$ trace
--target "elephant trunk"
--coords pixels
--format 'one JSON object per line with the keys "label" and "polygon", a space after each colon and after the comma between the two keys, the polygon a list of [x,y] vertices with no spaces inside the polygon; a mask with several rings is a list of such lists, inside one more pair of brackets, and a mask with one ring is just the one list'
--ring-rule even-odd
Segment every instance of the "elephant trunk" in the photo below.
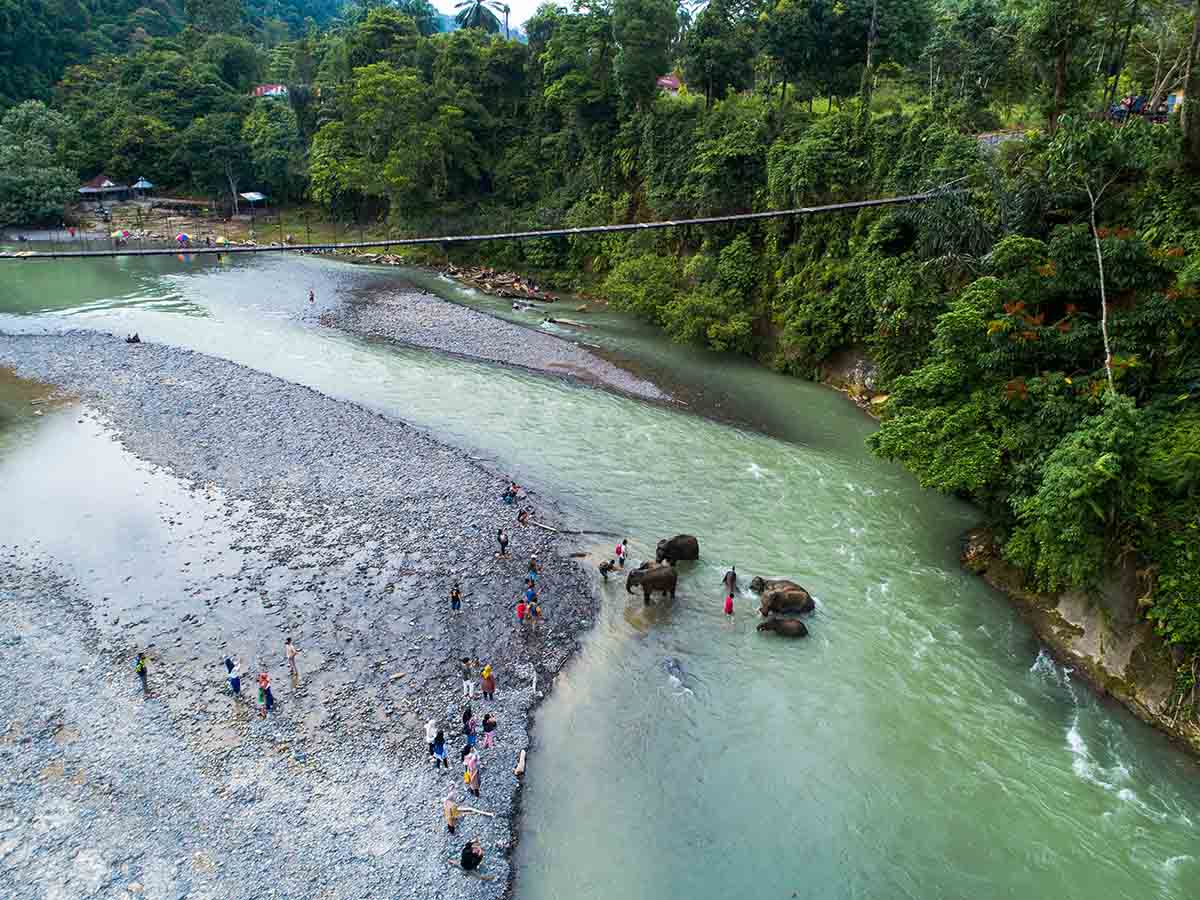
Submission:
{"label": "elephant trunk", "polygon": [[626,586],[627,594],[632,594],[632,587],[634,580],[634,573],[630,573],[627,579]]}

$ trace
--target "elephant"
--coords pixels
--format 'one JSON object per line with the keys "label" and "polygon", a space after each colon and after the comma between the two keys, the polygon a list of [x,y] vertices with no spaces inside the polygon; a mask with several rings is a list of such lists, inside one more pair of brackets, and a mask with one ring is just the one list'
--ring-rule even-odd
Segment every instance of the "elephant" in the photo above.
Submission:
{"label": "elephant", "polygon": [[793,618],[770,618],[763,622],[759,623],[756,630],[760,632],[772,632],[789,637],[806,637],[809,633],[807,627],[801,620]]}
{"label": "elephant", "polygon": [[798,584],[788,580],[767,580],[756,576],[751,582],[751,589],[761,595],[760,612],[763,616],[782,612],[803,613],[812,612],[815,607],[815,602],[809,592]]}
{"label": "elephant", "polygon": [[656,561],[660,563],[665,562],[672,564],[680,560],[699,560],[699,544],[696,536],[680,534],[670,539],[660,540],[657,545],[656,554]]}
{"label": "elephant", "polygon": [[665,597],[668,593],[673,600],[676,592],[677,575],[671,566],[659,563],[652,564],[648,562],[629,572],[626,585],[627,593],[633,593],[633,587],[641,586],[646,604],[651,603],[651,595],[657,591],[662,591]]}

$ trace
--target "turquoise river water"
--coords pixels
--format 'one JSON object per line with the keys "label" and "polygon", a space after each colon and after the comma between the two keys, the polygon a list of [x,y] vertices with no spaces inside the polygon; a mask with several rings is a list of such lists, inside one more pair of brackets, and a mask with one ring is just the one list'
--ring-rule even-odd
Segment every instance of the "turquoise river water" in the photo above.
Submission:
{"label": "turquoise river water", "polygon": [[[839,395],[738,360],[669,344],[652,331],[615,313],[591,313],[583,339],[663,382],[691,405],[724,421],[512,370],[361,340],[318,325],[304,302],[311,286],[324,303],[417,281],[448,297],[518,320],[537,320],[432,275],[348,266],[313,258],[274,257],[218,264],[170,258],[99,260],[71,264],[5,263],[0,275],[0,331],[98,328],[212,353],[408,420],[501,463],[527,482],[556,495],[583,526],[628,532],[636,560],[651,552],[656,538],[684,531],[700,536],[703,560],[684,568],[677,602],[647,612],[616,583],[603,587],[603,610],[584,647],[539,712],[519,850],[518,896],[535,900],[768,897],[1055,898],[1200,898],[1200,768],[1151,730],[1094,697],[1064,669],[1052,663],[1004,599],[958,569],[958,540],[977,514],[965,505],[922,491],[905,472],[870,457],[863,444],[873,425]],[[752,597],[740,596],[732,624],[721,615],[720,574],[733,562],[741,574],[795,578],[820,600],[808,641],[789,641],[756,633]],[[31,426],[0,442],[0,493],[5,490],[7,448],[34,438]],[[680,682],[663,669],[671,657],[688,673]]]}

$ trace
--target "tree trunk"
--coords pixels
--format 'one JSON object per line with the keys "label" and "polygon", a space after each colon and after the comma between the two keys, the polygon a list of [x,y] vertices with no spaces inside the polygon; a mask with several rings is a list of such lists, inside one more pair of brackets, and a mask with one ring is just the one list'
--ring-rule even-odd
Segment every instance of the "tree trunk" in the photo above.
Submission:
{"label": "tree trunk", "polygon": [[1163,78],[1154,85],[1153,91],[1146,111],[1148,115],[1153,115],[1169,89],[1180,67],[1185,61],[1185,56],[1181,55],[1171,67]]}
{"label": "tree trunk", "polygon": [[1053,104],[1049,124],[1049,133],[1055,133],[1063,108],[1067,86],[1067,73],[1069,58],[1069,49],[1065,41],[1056,58],[1054,75],[1055,85]]}
{"label": "tree trunk", "polygon": [[1184,103],[1181,115],[1184,134],[1184,157],[1192,167],[1200,168],[1200,0],[1197,0],[1192,34],[1185,73]]}
{"label": "tree trunk", "polygon": [[1116,93],[1118,88],[1120,75],[1123,70],[1132,33],[1139,10],[1139,0],[1134,0],[1131,7],[1131,12],[1117,61],[1116,70],[1112,77],[1110,85],[1106,86],[1104,105],[1101,112],[1106,114],[1108,109],[1115,100]]}
{"label": "tree trunk", "polygon": [[878,38],[878,0],[873,0],[871,16],[867,38],[865,65],[860,86],[860,94],[863,101],[864,109],[869,108],[873,83],[873,54]]}
{"label": "tree trunk", "polygon": [[1095,212],[1098,199],[1089,186],[1088,192],[1090,202],[1090,222],[1098,268],[1102,315],[1101,320],[1101,326],[1105,357],[1105,366],[1109,389],[1110,393],[1115,393],[1114,379],[1112,373],[1112,357],[1110,347],[1108,328],[1108,315],[1104,266],[1101,245],[1096,226]]}

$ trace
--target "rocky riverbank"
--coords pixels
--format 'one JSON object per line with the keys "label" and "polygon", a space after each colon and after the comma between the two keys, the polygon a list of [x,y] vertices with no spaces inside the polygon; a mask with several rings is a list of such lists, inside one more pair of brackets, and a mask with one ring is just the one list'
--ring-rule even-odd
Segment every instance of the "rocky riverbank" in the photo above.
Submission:
{"label": "rocky riverbank", "polygon": [[[145,535],[128,535],[128,575],[115,591],[102,574],[22,543],[0,547],[0,660],[7,672],[0,693],[7,714],[0,749],[11,775],[0,788],[0,867],[6,897],[331,897],[496,898],[506,891],[519,782],[512,769],[528,741],[528,713],[563,665],[596,611],[589,575],[569,558],[564,536],[536,527],[516,527],[514,509],[499,500],[506,478],[406,424],[234,364],[195,353],[95,334],[0,337],[0,364],[77,396],[79,404],[45,417],[121,441],[146,504],[160,506],[161,532],[180,535],[178,555],[145,557]],[[450,790],[465,800],[458,759],[461,686],[455,663],[464,654],[494,664],[498,675],[496,701],[475,706],[498,715],[498,747],[483,752],[482,798],[468,802],[496,814],[495,819],[470,814],[451,838],[442,822],[440,800]],[[538,554],[547,620],[539,632],[519,631],[511,612],[531,553]],[[475,836],[484,844],[491,883],[467,877],[445,862]],[[421,727],[431,717],[447,730],[452,768],[436,774],[429,765]],[[278,706],[270,718],[258,718],[252,676],[270,671]],[[238,657],[245,673],[242,701],[230,697],[221,660],[227,653]],[[137,650],[149,652],[151,696],[143,699],[131,663]],[[299,677],[288,678],[281,647],[289,634],[301,648]],[[453,579],[463,581],[464,611],[452,616],[445,597]],[[497,527],[510,529],[512,559],[495,559]],[[534,495],[539,521],[556,521],[553,505]],[[166,482],[178,487],[171,505],[154,494]]]}
{"label": "rocky riverbank", "polygon": [[1097,592],[1070,591],[1052,595],[1030,590],[1021,571],[1003,559],[988,528],[977,528],[965,535],[961,559],[963,566],[1006,595],[1020,609],[1038,637],[1049,646],[1053,655],[1063,664],[1075,668],[1099,694],[1112,697],[1144,721],[1166,733],[1196,753],[1200,753],[1200,729],[1197,725],[1197,694],[1181,695],[1176,691],[1175,672],[1181,660],[1174,658],[1169,647],[1155,634],[1152,623],[1146,620],[1137,600],[1143,593],[1139,574],[1131,564],[1124,571],[1111,573]]}
{"label": "rocky riverbank", "polygon": [[648,400],[669,400],[669,396],[653,384],[613,364],[586,349],[559,337],[511,323],[497,317],[414,290],[374,294],[348,301],[320,317],[323,324],[366,337],[379,338],[483,360],[530,369],[544,374],[569,378]]}

